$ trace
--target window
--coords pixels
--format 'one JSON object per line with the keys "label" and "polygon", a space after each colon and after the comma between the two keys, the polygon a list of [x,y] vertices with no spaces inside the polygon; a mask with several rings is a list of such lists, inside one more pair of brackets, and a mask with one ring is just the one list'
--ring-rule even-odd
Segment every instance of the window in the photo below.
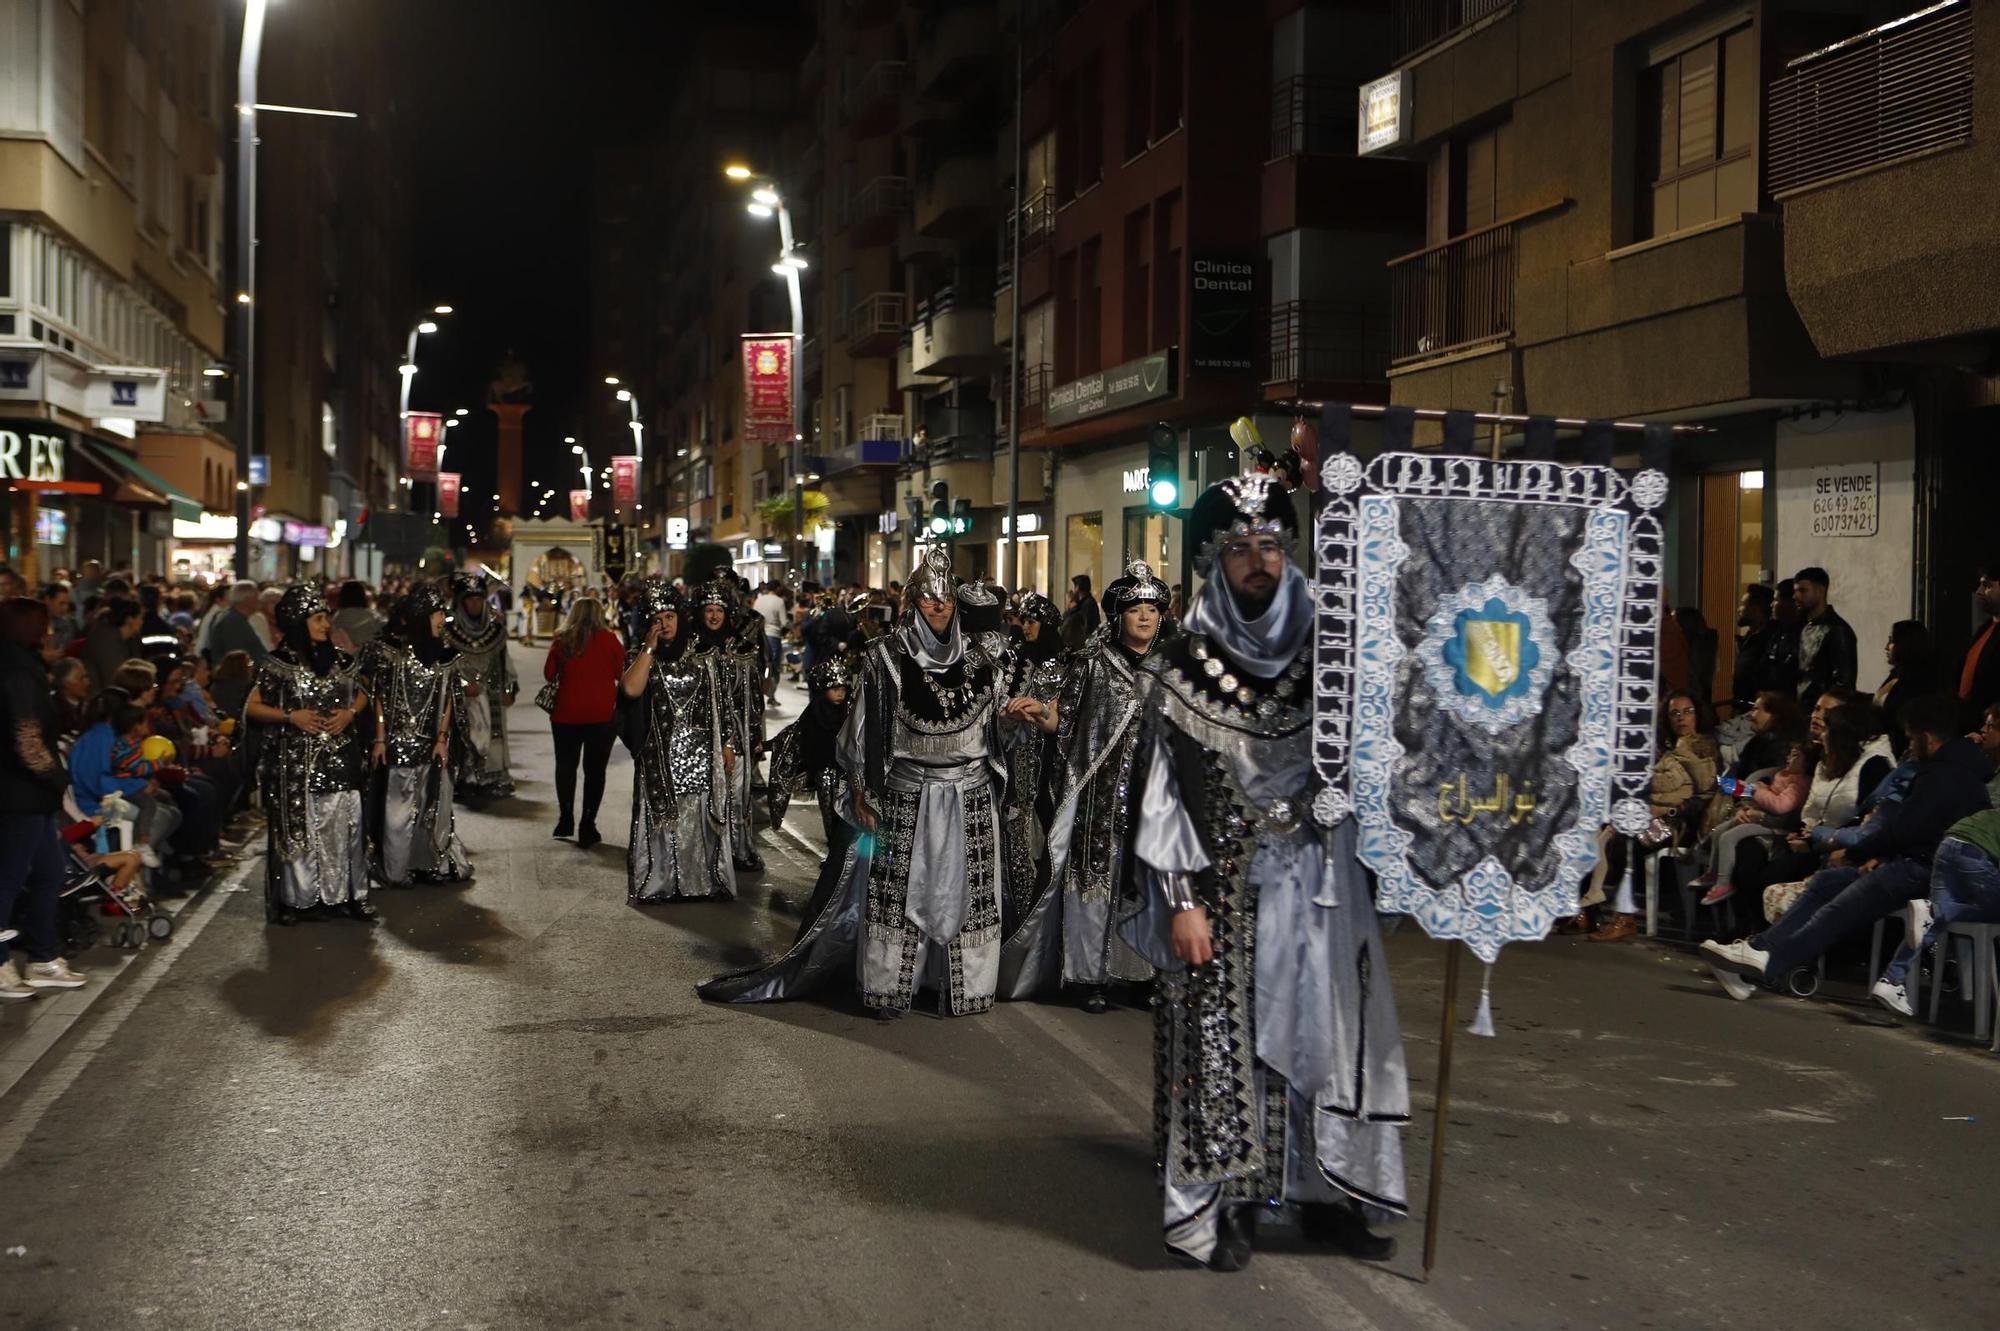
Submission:
{"label": "window", "polygon": [[1078,343],[1076,320],[1077,303],[1076,290],[1077,255],[1073,252],[1058,256],[1056,268],[1056,288],[1053,368],[1054,382],[1067,382],[1077,377]]}
{"label": "window", "polygon": [[1151,64],[1153,37],[1150,6],[1143,6],[1128,22],[1125,67],[1127,90],[1124,153],[1128,160],[1142,153],[1151,142],[1154,114]]}
{"label": "window", "polygon": [[1149,350],[1149,301],[1151,294],[1151,280],[1148,259],[1148,209],[1142,208],[1128,215],[1124,230],[1124,292],[1121,360],[1135,359]]}
{"label": "window", "polygon": [[1182,268],[1180,241],[1181,194],[1178,190],[1161,197],[1154,208],[1153,223],[1152,271],[1154,288],[1152,349],[1176,346],[1180,339]]}
{"label": "window", "polygon": [[1081,375],[1094,373],[1103,366],[1101,264],[1101,238],[1094,238],[1084,243],[1079,253],[1077,303],[1077,373]]}
{"label": "window", "polygon": [[1758,86],[1757,50],[1748,23],[1728,33],[1706,39],[1645,70],[1640,76],[1637,99],[1637,172],[1634,214],[1634,240],[1652,239],[1757,208],[1754,156]]}
{"label": "window", "polygon": [[1091,579],[1093,597],[1102,595],[1103,587],[1100,577],[1103,542],[1103,515],[1101,511],[1070,515],[1066,523],[1066,568],[1071,579],[1081,575]]}
{"label": "window", "polygon": [[1134,506],[1124,509],[1123,556],[1120,567],[1127,567],[1133,560],[1145,560],[1161,576],[1171,567],[1167,558],[1167,517],[1144,506]]}

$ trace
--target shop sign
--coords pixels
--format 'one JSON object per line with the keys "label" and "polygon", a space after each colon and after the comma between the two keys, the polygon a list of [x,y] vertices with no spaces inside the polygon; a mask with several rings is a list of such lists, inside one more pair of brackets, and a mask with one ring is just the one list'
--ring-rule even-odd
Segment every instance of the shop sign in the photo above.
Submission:
{"label": "shop sign", "polygon": [[901,521],[900,514],[893,510],[889,510],[878,515],[878,533],[885,535],[893,535],[899,530]]}
{"label": "shop sign", "polygon": [[306,548],[322,548],[328,544],[329,534],[327,528],[317,525],[287,521],[282,524],[281,531],[283,542],[290,545]]}
{"label": "shop sign", "polygon": [[252,522],[250,532],[253,539],[268,544],[280,543],[284,537],[285,524],[275,519],[267,518],[259,518]]}
{"label": "shop sign", "polygon": [[762,562],[760,544],[756,539],[747,538],[742,542],[737,563],[757,563]]}
{"label": "shop sign", "polygon": [[263,487],[269,485],[270,460],[268,455],[254,454],[250,457],[249,470],[247,480],[252,486]]}
{"label": "shop sign", "polygon": [[42,545],[62,546],[67,543],[67,517],[63,510],[37,506],[35,519],[36,543]]}
{"label": "shop sign", "polygon": [[1408,146],[1411,140],[1410,79],[1408,70],[1400,70],[1359,86],[1357,153],[1364,155]]}
{"label": "shop sign", "polygon": [[[1024,536],[1036,533],[1042,528],[1042,516],[1034,513],[1022,513],[1020,517],[1020,531]],[[1000,520],[1001,530],[1004,535],[1012,535],[1011,519],[1003,515]]]}
{"label": "shop sign", "polygon": [[1254,368],[1257,348],[1260,258],[1243,252],[1195,252],[1190,267],[1188,366],[1190,372],[1226,373],[1247,372]]}
{"label": "shop sign", "polygon": [[16,353],[11,351],[0,355],[0,400],[21,401],[40,401],[43,396],[43,364],[40,352]]}
{"label": "shop sign", "polygon": [[690,524],[688,518],[670,518],[665,519],[664,537],[666,548],[672,550],[686,550],[689,544],[690,534]]}
{"label": "shop sign", "polygon": [[37,423],[31,426],[0,428],[0,476],[15,480],[59,482],[64,480],[64,462],[68,433],[59,427]]}
{"label": "shop sign", "polygon": [[774,443],[790,442],[794,436],[794,349],[792,336],[746,334],[741,341],[744,382],[744,435],[749,442]]}
{"label": "shop sign", "polygon": [[1142,467],[1135,469],[1125,469],[1122,474],[1122,492],[1128,494],[1143,494],[1148,492],[1150,484],[1150,467]]}
{"label": "shop sign", "polygon": [[1177,391],[1175,377],[1176,350],[1170,349],[1051,388],[1045,407],[1045,425],[1053,428],[1171,396]]}
{"label": "shop sign", "polygon": [[1880,462],[1870,462],[1818,467],[1812,470],[1811,535],[1816,538],[1863,538],[1875,536],[1879,531]]}
{"label": "shop sign", "polygon": [[236,537],[236,519],[231,516],[205,512],[199,520],[193,521],[178,518],[172,519],[172,537],[179,541],[208,542],[233,542]]}
{"label": "shop sign", "polygon": [[84,414],[99,420],[120,420],[138,422],[159,422],[165,419],[165,376],[163,370],[143,367],[108,367],[90,372],[85,381]]}
{"label": "shop sign", "polygon": [[762,545],[762,554],[766,560],[779,559],[783,557],[785,550],[783,543],[766,541]]}

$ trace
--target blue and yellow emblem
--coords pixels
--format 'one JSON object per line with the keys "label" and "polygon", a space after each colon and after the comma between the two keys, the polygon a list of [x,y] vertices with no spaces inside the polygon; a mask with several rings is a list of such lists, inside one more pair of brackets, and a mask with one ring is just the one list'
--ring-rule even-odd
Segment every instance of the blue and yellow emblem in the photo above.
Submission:
{"label": "blue and yellow emblem", "polygon": [[1442,645],[1442,655],[1452,670],[1456,692],[1497,709],[1526,692],[1541,656],[1527,615],[1513,610],[1497,598],[1489,598],[1480,609],[1460,611],[1455,618],[1455,631]]}

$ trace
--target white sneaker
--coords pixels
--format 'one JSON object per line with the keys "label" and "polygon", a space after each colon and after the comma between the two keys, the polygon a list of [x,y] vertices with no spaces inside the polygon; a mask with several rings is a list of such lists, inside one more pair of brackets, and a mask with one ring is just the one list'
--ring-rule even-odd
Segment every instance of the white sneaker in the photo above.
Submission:
{"label": "white sneaker", "polygon": [[27,966],[25,983],[32,989],[49,988],[73,989],[83,987],[89,979],[86,975],[71,968],[65,960],[59,957],[47,962],[32,962]]}
{"label": "white sneaker", "polygon": [[36,991],[23,982],[16,963],[12,958],[0,965],[0,1001],[16,1001],[36,998]]}
{"label": "white sneaker", "polygon": [[1736,1001],[1746,1001],[1755,996],[1758,991],[1758,986],[1745,978],[1719,966],[1711,966],[1711,973],[1727,994]]}
{"label": "white sneaker", "polygon": [[8,942],[18,937],[18,930],[10,928],[5,929],[0,929],[0,942]]}
{"label": "white sneaker", "polygon": [[1883,978],[1877,980],[1870,990],[1870,996],[1883,1006],[1904,1017],[1914,1017],[1914,1012],[1903,984],[1893,983]]}
{"label": "white sneaker", "polygon": [[142,844],[136,848],[141,862],[145,867],[156,869],[160,867],[160,860],[154,848],[149,844]]}
{"label": "white sneaker", "polygon": [[1701,944],[1701,951],[1739,975],[1764,976],[1769,959],[1769,953],[1759,949],[1746,939],[1727,943],[1716,940],[1707,940]]}
{"label": "white sneaker", "polygon": [[1906,914],[1905,937],[1906,944],[1913,953],[1921,951],[1924,938],[1929,931],[1933,917],[1933,909],[1928,899],[1914,899],[1909,902]]}

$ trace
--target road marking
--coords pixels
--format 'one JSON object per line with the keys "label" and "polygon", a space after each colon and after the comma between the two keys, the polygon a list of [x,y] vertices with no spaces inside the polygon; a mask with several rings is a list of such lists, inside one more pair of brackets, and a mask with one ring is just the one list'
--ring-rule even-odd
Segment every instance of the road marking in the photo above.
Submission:
{"label": "road marking", "polygon": [[219,912],[236,889],[264,864],[263,854],[252,857],[228,879],[214,887],[199,906],[178,916],[174,934],[152,961],[102,1013],[89,1034],[68,1050],[33,1094],[23,1101],[0,1134],[0,1171],[4,1171],[51,1106],[59,1100],[113,1038],[121,1026]]}

